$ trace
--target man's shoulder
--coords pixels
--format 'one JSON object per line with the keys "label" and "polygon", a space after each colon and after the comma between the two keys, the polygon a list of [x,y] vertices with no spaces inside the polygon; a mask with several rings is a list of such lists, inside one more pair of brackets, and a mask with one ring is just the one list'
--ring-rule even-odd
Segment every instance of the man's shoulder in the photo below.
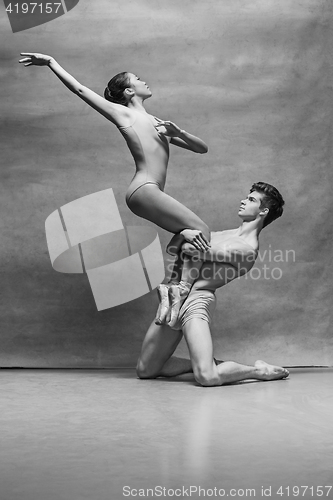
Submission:
{"label": "man's shoulder", "polygon": [[236,230],[232,229],[228,230],[214,231],[211,231],[211,243],[222,244],[224,243],[231,238],[236,234]]}
{"label": "man's shoulder", "polygon": [[211,244],[215,246],[233,248],[251,252],[256,252],[259,246],[257,241],[253,241],[249,242],[242,237],[237,234],[237,230],[227,230],[223,231],[211,231]]}
{"label": "man's shoulder", "polygon": [[211,231],[212,236],[214,234],[218,235],[225,234],[235,234],[237,231],[237,229],[227,229],[223,230]]}
{"label": "man's shoulder", "polygon": [[212,248],[216,251],[221,251],[229,254],[229,258],[233,258],[237,257],[237,262],[245,261],[251,259],[252,262],[255,261],[258,253],[258,246],[254,246],[255,243],[252,245],[245,240],[241,237],[236,235],[234,230],[228,231],[220,231],[212,233],[211,242]]}

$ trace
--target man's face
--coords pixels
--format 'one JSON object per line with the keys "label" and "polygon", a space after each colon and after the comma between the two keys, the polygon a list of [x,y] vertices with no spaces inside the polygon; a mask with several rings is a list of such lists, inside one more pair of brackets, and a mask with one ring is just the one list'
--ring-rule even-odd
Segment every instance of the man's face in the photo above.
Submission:
{"label": "man's face", "polygon": [[254,191],[249,193],[249,194],[245,199],[241,200],[241,204],[239,209],[238,214],[243,221],[249,221],[254,220],[258,218],[259,214],[265,212],[265,208],[260,208],[261,203],[265,195],[256,191]]}

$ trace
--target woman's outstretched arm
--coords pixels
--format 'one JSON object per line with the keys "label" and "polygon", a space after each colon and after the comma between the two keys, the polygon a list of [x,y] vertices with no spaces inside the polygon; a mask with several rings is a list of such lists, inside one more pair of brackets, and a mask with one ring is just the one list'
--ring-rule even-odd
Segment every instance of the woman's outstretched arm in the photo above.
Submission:
{"label": "woman's outstretched arm", "polygon": [[124,106],[114,103],[108,101],[80,83],[62,67],[60,65],[54,58],[48,55],[37,53],[21,53],[21,56],[25,56],[19,62],[24,64],[24,66],[29,66],[33,65],[40,66],[48,66],[69,90],[78,96],[94,109],[118,126],[127,126],[129,121],[131,120],[130,111]]}
{"label": "woman's outstretched arm", "polygon": [[171,137],[170,143],[179,147],[190,150],[194,152],[202,154],[208,152],[208,147],[203,140],[185,131],[180,129],[176,124],[170,121],[164,121],[157,119],[159,123],[156,125],[156,129],[162,134]]}

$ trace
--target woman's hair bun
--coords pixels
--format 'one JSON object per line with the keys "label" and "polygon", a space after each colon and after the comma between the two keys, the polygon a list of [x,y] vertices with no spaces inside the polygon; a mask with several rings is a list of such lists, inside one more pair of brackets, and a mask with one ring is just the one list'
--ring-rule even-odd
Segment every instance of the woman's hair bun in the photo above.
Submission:
{"label": "woman's hair bun", "polygon": [[130,83],[129,76],[127,72],[123,72],[114,76],[108,83],[107,87],[105,88],[104,95],[105,99],[114,103],[121,104],[127,106],[128,102],[126,97],[124,95],[124,90],[129,87],[130,87]]}
{"label": "woman's hair bun", "polygon": [[110,101],[114,100],[113,99],[112,93],[111,93],[109,88],[107,87],[106,86],[104,93],[105,100],[106,99]]}

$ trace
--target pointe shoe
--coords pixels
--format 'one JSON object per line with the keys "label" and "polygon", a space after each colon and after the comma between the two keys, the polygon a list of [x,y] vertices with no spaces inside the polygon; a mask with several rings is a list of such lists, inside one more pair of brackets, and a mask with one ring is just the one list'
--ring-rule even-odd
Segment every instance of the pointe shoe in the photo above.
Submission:
{"label": "pointe shoe", "polygon": [[157,292],[160,303],[157,311],[155,320],[155,324],[160,325],[165,323],[166,322],[166,318],[169,310],[170,305],[169,302],[169,288],[168,286],[164,284],[160,284],[157,288]]}
{"label": "pointe shoe", "polygon": [[171,327],[175,326],[177,321],[180,309],[184,301],[188,295],[191,287],[188,283],[182,283],[182,282],[178,285],[174,285],[170,286],[169,291],[170,311],[167,317],[167,324]]}
{"label": "pointe shoe", "polygon": [[171,311],[170,296],[169,299],[169,307],[166,315],[165,322],[168,326],[170,326],[171,316]]}
{"label": "pointe shoe", "polygon": [[[171,319],[171,308],[170,295],[169,297],[169,307],[166,315],[165,322],[168,326]],[[170,287],[173,286],[178,286],[180,282],[178,281],[170,281],[168,284],[169,288],[168,292],[170,291]]]}

